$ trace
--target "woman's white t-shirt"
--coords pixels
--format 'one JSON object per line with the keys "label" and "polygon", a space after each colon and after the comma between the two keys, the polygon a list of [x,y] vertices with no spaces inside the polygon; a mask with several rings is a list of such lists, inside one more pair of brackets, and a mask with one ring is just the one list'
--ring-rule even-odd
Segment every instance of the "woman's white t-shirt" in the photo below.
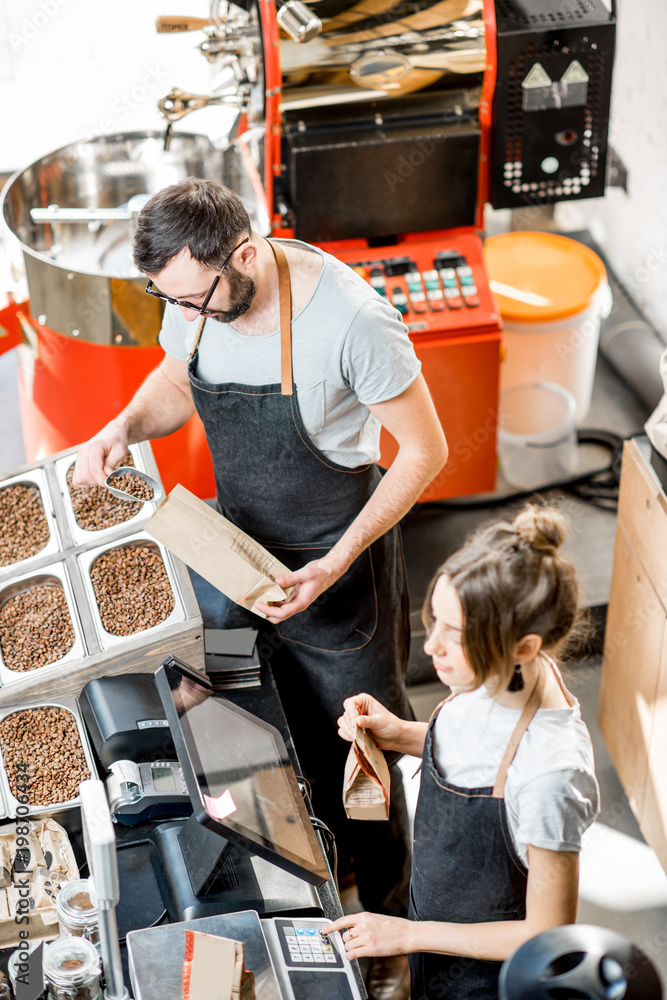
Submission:
{"label": "woman's white t-shirt", "polygon": [[[591,740],[576,700],[572,708],[539,709],[523,736],[507,774],[505,800],[508,823],[518,855],[527,864],[528,844],[555,851],[579,852],[583,835],[599,813],[599,789],[595,775]],[[442,706],[435,721],[433,733],[434,757],[439,773],[450,783],[462,788],[493,787],[502,758],[522,711],[497,705],[483,686],[473,692],[463,692]]]}

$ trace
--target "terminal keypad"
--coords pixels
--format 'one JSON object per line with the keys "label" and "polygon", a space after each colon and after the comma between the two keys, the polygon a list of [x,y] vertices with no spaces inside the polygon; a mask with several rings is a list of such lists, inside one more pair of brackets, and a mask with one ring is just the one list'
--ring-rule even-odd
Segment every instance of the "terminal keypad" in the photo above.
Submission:
{"label": "terminal keypad", "polygon": [[306,920],[285,920],[276,920],[283,955],[287,964],[292,967],[299,968],[341,968],[343,964],[339,954],[331,938],[323,934],[321,930],[317,925]]}

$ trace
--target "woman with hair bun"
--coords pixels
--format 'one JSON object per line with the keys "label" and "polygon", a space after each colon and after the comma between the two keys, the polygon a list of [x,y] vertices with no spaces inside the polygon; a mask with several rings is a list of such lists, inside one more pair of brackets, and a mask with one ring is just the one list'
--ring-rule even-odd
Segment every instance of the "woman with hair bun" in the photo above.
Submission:
{"label": "woman with hair bun", "polygon": [[415,818],[410,920],[369,913],[352,914],[335,921],[328,930],[342,930],[348,958],[409,954],[413,999],[497,1000],[500,964],[528,939],[549,928],[575,922],[578,897],[578,858],[582,837],[599,812],[599,796],[590,737],[575,697],[566,689],[555,659],[578,628],[578,586],[573,566],[560,550],[567,523],[555,508],[528,506],[510,523],[498,522],[475,533],[437,571],[425,599],[426,650],[440,679],[452,692],[437,708],[429,724],[400,719],[365,693],[346,700],[338,733],[350,742],[358,724],[371,732],[380,748],[422,757],[421,782]]}

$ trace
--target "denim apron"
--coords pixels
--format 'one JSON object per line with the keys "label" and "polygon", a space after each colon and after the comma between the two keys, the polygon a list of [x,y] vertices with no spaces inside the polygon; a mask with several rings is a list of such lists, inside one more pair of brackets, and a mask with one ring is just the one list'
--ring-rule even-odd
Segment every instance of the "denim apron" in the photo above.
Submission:
{"label": "denim apron", "polygon": [[[400,531],[396,525],[359,555],[344,575],[308,608],[276,626],[231,603],[223,625],[228,628],[247,627],[260,628],[260,648],[267,652],[303,771],[311,783],[316,814],[335,830],[340,855],[355,853],[358,884],[368,878],[367,903],[389,912],[406,912],[410,862],[402,785],[391,823],[355,823],[353,838],[341,805],[343,767],[349,746],[336,735],[344,698],[366,690],[403,718],[412,718],[404,684],[409,642],[408,601]],[[327,554],[373,494],[381,476],[375,464],[350,469],[334,463],[314,445],[302,423],[292,373],[290,272],[281,246],[270,242],[278,266],[280,299],[281,383],[260,386],[236,383],[208,384],[197,378],[198,348],[205,322],[201,322],[188,366],[193,401],[204,425],[214,465],[218,505],[222,514],[258,541],[293,571]],[[360,871],[378,865],[378,835],[386,841],[379,860],[387,869],[386,874]],[[401,900],[384,899],[402,879]]]}
{"label": "denim apron", "polygon": [[[432,718],[425,743],[420,789],[415,817],[412,874],[410,888],[410,918],[416,920],[471,923],[525,919],[528,869],[516,853],[508,825],[504,796],[506,775],[524,733],[541,704],[545,679],[543,669],[511,736],[493,787],[463,788],[448,783],[438,772],[433,751],[433,729],[439,705]],[[497,1000],[501,962],[489,961],[430,953],[414,953],[410,957],[412,1000]],[[563,688],[557,668],[555,673]]]}

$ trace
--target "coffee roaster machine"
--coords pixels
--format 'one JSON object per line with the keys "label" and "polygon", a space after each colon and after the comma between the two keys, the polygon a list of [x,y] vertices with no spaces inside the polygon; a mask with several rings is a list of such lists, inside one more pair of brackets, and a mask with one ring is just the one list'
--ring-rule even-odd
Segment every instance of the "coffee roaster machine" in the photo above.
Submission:
{"label": "coffee roaster machine", "polygon": [[[128,398],[159,357],[160,303],[142,294],[143,283],[128,259],[133,221],[146,196],[180,177],[199,175],[229,183],[246,201],[257,232],[313,242],[350,264],[403,313],[452,449],[448,466],[423,497],[427,501],[493,489],[501,335],[499,315],[484,270],[481,238],[484,206],[517,208],[603,195],[608,154],[608,127],[616,17],[609,0],[318,0],[212,1],[208,18],[159,18],[158,31],[200,31],[199,48],[215,72],[210,95],[192,94],[175,85],[159,102],[167,132],[110,135],[68,146],[44,157],[10,179],[4,191],[3,217],[23,257],[31,300],[3,310],[0,351],[23,341],[21,397],[29,458],[67,447],[95,432]],[[178,478],[205,497],[214,493],[203,433],[195,421],[157,446],[156,455],[167,488]],[[224,144],[182,128],[182,119],[204,107],[221,106],[233,121]],[[387,435],[382,439],[382,465],[390,464],[396,446]],[[99,371],[105,371],[106,393],[99,392]]]}

